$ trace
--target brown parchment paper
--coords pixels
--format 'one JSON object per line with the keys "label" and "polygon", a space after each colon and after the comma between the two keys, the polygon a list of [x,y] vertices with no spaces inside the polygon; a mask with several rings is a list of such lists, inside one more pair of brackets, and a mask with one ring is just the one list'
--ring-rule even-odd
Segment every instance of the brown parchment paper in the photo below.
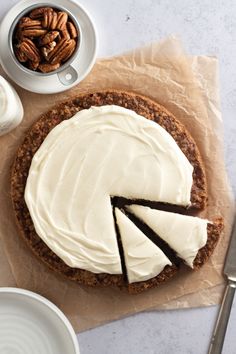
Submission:
{"label": "brown parchment paper", "polygon": [[[178,38],[171,37],[159,43],[155,43],[127,54],[98,61],[89,76],[76,87],[65,93],[53,95],[40,95],[28,92],[15,86],[22,100],[25,110],[24,120],[21,125],[12,132],[0,138],[0,238],[9,263],[0,263],[0,286],[6,286],[9,278],[4,275],[9,266],[17,286],[37,292],[48,298],[61,308],[71,321],[76,331],[81,331],[141,311],[151,309],[164,309],[211,305],[219,302],[224,282],[222,275],[222,268],[230,234],[234,211],[233,201],[226,175],[223,155],[222,124],[219,102],[218,79],[218,63],[216,58],[203,56],[199,57],[190,57],[186,55]],[[198,273],[184,269],[166,284],[138,295],[132,296],[117,289],[95,289],[77,285],[55,274],[35,258],[20,237],[15,222],[10,197],[10,170],[16,150],[31,124],[44,112],[60,101],[83,91],[111,88],[130,90],[151,97],[172,112],[189,130],[197,143],[205,163],[209,194],[209,206],[202,216],[210,219],[216,215],[223,215],[225,222],[225,230],[211,260]]]}

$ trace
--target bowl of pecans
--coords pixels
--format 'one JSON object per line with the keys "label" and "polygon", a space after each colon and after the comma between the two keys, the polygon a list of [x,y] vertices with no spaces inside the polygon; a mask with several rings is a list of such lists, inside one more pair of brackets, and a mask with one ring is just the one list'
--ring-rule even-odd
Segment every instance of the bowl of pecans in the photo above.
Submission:
{"label": "bowl of pecans", "polygon": [[73,57],[78,53],[81,40],[81,33],[78,21],[64,9],[60,8],[45,6],[40,6],[36,5],[18,15],[12,25],[9,37],[11,51],[13,56],[20,66],[21,64],[25,70],[32,70],[40,74],[46,74],[61,71],[73,61]]}
{"label": "bowl of pecans", "polygon": [[95,62],[97,50],[97,34],[93,23],[86,10],[77,3],[72,0],[51,0],[50,3],[43,3],[42,0],[21,0],[14,6],[10,10],[5,16],[0,24],[0,41],[1,45],[0,62],[6,73],[19,85],[28,90],[39,93],[52,93],[61,92],[72,87],[85,78],[92,68]]}

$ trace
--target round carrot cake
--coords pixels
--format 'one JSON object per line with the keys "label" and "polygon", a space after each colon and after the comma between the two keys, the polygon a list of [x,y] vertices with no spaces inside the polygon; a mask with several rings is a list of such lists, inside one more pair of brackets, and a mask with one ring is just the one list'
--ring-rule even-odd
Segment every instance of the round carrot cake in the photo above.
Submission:
{"label": "round carrot cake", "polygon": [[193,215],[206,207],[207,199],[206,181],[203,164],[196,144],[186,128],[169,112],[163,107],[150,99],[134,93],[114,90],[87,93],[61,103],[43,115],[30,128],[16,154],[11,176],[11,194],[17,222],[22,236],[35,254],[52,269],[81,284],[92,286],[115,286],[128,289],[130,293],[137,293],[160,284],[173,276],[179,269],[180,264],[184,263],[192,269],[197,269],[205,263],[215,248],[222,229],[222,221],[219,217],[214,220],[205,220]]}

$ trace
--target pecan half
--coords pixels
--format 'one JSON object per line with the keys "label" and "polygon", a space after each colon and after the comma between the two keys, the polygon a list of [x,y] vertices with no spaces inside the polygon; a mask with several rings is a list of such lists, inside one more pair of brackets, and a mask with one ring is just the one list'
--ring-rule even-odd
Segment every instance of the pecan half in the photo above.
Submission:
{"label": "pecan half", "polygon": [[30,20],[32,19],[26,16],[25,16],[21,18],[20,19],[18,25],[19,26],[29,21]]}
{"label": "pecan half", "polygon": [[52,42],[58,37],[59,33],[58,31],[49,31],[51,32],[47,32],[44,36],[39,39],[39,45],[41,45],[42,46]]}
{"label": "pecan half", "polygon": [[65,12],[58,12],[58,18],[56,28],[60,30],[64,30],[63,29],[66,25],[68,18],[68,14]]}
{"label": "pecan half", "polygon": [[18,60],[22,63],[26,62],[28,59],[24,52],[21,51],[19,47],[15,46],[14,51],[16,56]]}
{"label": "pecan half", "polygon": [[34,70],[34,71],[38,69],[39,65],[39,61],[29,61],[28,67],[30,68],[28,69]]}
{"label": "pecan half", "polygon": [[76,46],[76,42],[72,39],[71,41],[73,41],[68,48],[67,46],[67,53],[64,57],[62,61],[65,62],[69,59],[74,52]]}
{"label": "pecan half", "polygon": [[57,13],[54,11],[53,10],[52,20],[50,24],[50,28],[53,30],[55,30],[57,25],[58,17]]}
{"label": "pecan half", "polygon": [[54,51],[52,51],[52,54],[50,58],[50,62],[53,64],[59,63],[66,60],[66,58],[68,59],[72,54],[75,48],[76,43],[75,40],[71,39],[69,40],[62,40],[62,43],[60,47],[59,48],[55,47]]}
{"label": "pecan half", "polygon": [[43,18],[44,16],[44,12],[49,10],[52,11],[53,11],[53,9],[49,7],[39,7],[41,8],[37,8],[31,11],[29,15],[30,18],[33,19]]}
{"label": "pecan half", "polygon": [[37,48],[33,42],[29,39],[28,38],[24,39],[19,46],[20,51],[24,53],[27,58],[35,62],[40,61],[40,54]]}
{"label": "pecan half", "polygon": [[44,12],[44,14],[42,22],[42,26],[45,28],[49,28],[53,18],[53,10],[51,8],[47,8]]}
{"label": "pecan half", "polygon": [[73,39],[77,37],[78,35],[76,28],[72,22],[67,22],[67,29],[69,33],[70,37],[71,38]]}
{"label": "pecan half", "polygon": [[20,20],[19,27],[20,29],[24,29],[30,27],[41,26],[41,24],[42,24],[40,20],[32,20],[32,19],[28,17],[25,17]]}
{"label": "pecan half", "polygon": [[38,67],[38,68],[41,72],[46,73],[53,71],[59,68],[60,67],[60,63],[54,64],[46,63],[44,64],[40,64]]}
{"label": "pecan half", "polygon": [[22,30],[18,28],[17,29],[15,33],[15,37],[20,43],[24,38],[24,36],[22,34]]}
{"label": "pecan half", "polygon": [[67,40],[71,38],[66,26],[65,26],[63,30],[61,32],[61,38],[67,39]]}
{"label": "pecan half", "polygon": [[22,39],[22,37],[37,37],[42,35],[45,34],[45,29],[42,28],[42,24],[41,21],[37,20],[32,20],[32,19],[28,17],[25,17],[21,19],[17,30],[17,37]]}
{"label": "pecan half", "polygon": [[49,55],[49,60],[51,61],[56,54],[61,50],[62,47],[66,45],[66,41],[65,39],[61,39],[57,44],[53,50]]}
{"label": "pecan half", "polygon": [[46,34],[47,32],[47,30],[40,28],[42,27],[35,28],[37,27],[30,27],[28,28],[27,28],[21,31],[21,35],[24,37],[39,37]]}

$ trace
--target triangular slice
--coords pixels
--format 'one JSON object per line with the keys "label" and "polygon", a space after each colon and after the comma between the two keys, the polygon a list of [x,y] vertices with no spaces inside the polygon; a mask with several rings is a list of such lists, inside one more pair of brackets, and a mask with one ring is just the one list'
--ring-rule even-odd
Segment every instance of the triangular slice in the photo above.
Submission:
{"label": "triangular slice", "polygon": [[184,262],[192,268],[194,268],[194,261],[200,249],[206,245],[208,234],[207,230],[208,220],[190,216],[159,210],[149,208],[149,207],[137,205],[127,206],[127,210],[134,214],[134,215],[148,226],[175,251],[178,257],[184,260]]}
{"label": "triangular slice", "polygon": [[172,265],[171,261],[168,259],[161,249],[152,242],[142,231],[138,229],[132,221],[121,211],[117,208],[115,208],[116,221],[119,231],[123,247],[126,269],[129,283],[139,282],[144,281],[153,278],[162,272],[166,265]]}

